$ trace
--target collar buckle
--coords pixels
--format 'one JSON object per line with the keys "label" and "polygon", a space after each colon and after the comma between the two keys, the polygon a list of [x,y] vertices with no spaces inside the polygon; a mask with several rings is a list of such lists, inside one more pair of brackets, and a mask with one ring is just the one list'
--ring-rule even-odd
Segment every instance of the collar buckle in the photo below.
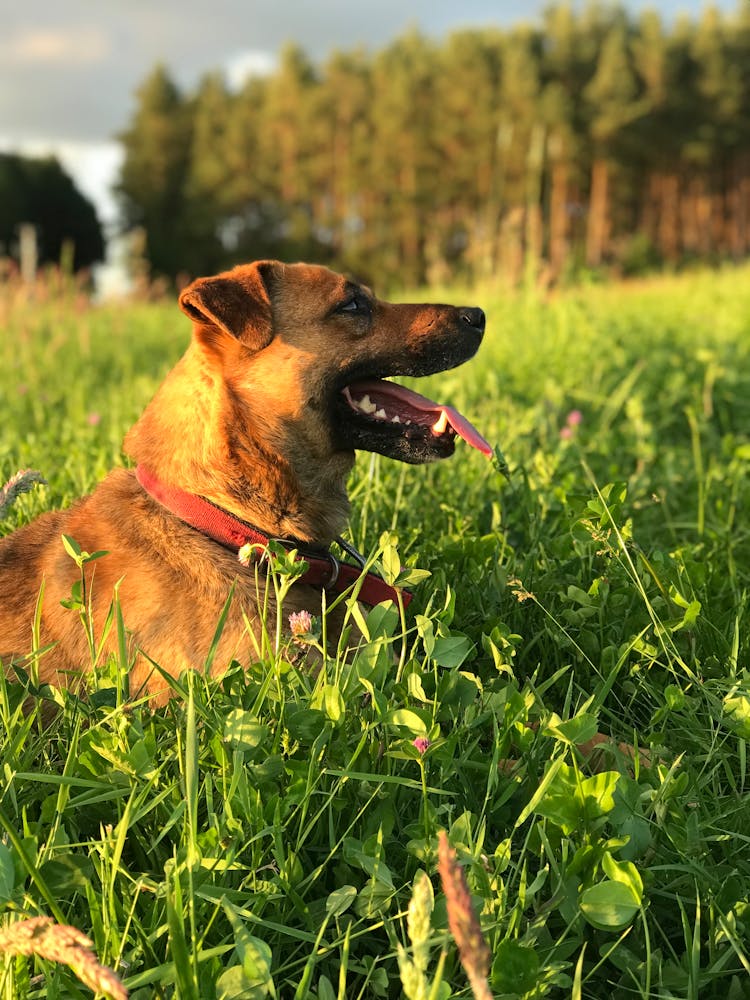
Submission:
{"label": "collar buckle", "polygon": [[341,536],[337,536],[335,540],[338,545],[357,563],[361,571],[364,571],[366,566],[366,559],[354,546],[344,540]]}
{"label": "collar buckle", "polygon": [[335,587],[339,577],[340,569],[340,564],[338,559],[329,551],[325,554],[328,560],[331,568],[331,575],[327,582],[323,584],[325,590],[329,590]]}
{"label": "collar buckle", "polygon": [[[267,541],[278,543],[288,552],[296,549],[299,559],[309,563],[313,561],[321,562],[326,561],[331,569],[328,578],[322,585],[324,589],[329,590],[334,588],[339,579],[340,569],[340,563],[330,550],[318,552],[307,550],[304,544],[291,539],[271,536]],[[364,568],[364,560],[361,567]]]}

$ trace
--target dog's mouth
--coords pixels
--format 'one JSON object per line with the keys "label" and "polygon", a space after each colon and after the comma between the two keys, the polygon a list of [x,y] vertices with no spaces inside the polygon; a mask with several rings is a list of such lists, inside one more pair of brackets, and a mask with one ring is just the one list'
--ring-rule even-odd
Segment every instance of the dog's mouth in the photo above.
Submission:
{"label": "dog's mouth", "polygon": [[356,381],[343,387],[339,395],[340,402],[337,407],[339,430],[351,447],[377,452],[413,464],[419,464],[450,456],[454,451],[457,436],[488,457],[493,453],[491,445],[468,420],[452,406],[441,404],[391,381],[377,378]]}

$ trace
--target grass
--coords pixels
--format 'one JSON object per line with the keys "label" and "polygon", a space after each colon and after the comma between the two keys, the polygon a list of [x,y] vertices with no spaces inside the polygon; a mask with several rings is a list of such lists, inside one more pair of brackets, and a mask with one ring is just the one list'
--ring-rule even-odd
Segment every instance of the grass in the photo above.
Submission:
{"label": "grass", "polygon": [[[159,712],[122,705],[117,682],[125,663],[103,664],[85,700],[47,689],[33,693],[30,710],[23,685],[0,684],[0,910],[6,927],[23,916],[46,916],[86,933],[100,962],[115,969],[134,998],[443,998],[471,995],[448,930],[445,896],[436,877],[438,832],[445,829],[461,862],[491,956],[490,985],[494,997],[750,998],[750,680],[746,621],[750,562],[750,268],[738,268],[625,285],[582,288],[551,299],[445,289],[431,293],[442,300],[480,302],[490,316],[487,339],[476,361],[421,386],[463,410],[506,455],[511,478],[460,444],[453,460],[416,469],[361,454],[352,480],[351,540],[383,564],[428,570],[407,616],[392,608],[375,608],[363,623],[367,641],[352,660],[331,655],[317,680],[293,664],[288,646],[271,642],[262,662],[230,665],[223,681],[186,677],[183,696]],[[73,297],[0,304],[0,478],[26,467],[38,468],[49,482],[17,500],[0,526],[4,532],[90,489],[120,457],[121,438],[185,343],[189,326],[172,304],[85,307]],[[8,952],[0,958],[0,998],[92,996],[66,962]],[[598,729],[643,751],[635,760],[613,749],[597,774],[575,748]]]}

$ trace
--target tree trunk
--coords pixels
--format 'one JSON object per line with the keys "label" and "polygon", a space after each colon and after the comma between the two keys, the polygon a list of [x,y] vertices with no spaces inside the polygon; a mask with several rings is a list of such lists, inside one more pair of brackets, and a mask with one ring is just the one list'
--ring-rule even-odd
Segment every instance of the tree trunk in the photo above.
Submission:
{"label": "tree trunk", "polygon": [[715,252],[726,253],[728,249],[728,231],[725,196],[725,183],[726,179],[724,170],[718,170],[714,177],[714,182],[708,194],[710,209],[710,225],[711,249]]}
{"label": "tree trunk", "polygon": [[658,241],[659,200],[662,175],[658,172],[647,174],[647,180],[643,187],[644,192],[640,204],[640,219],[639,228],[649,239],[656,246]]}
{"label": "tree trunk", "polygon": [[678,260],[680,253],[680,183],[678,174],[660,175],[657,245],[662,256],[666,260],[673,263]]}
{"label": "tree trunk", "polygon": [[609,165],[605,159],[599,158],[594,161],[592,168],[587,230],[586,239],[586,264],[591,267],[597,267],[601,265],[608,246],[610,224],[609,219]]}
{"label": "tree trunk", "polygon": [[418,284],[423,270],[420,252],[420,224],[417,200],[417,171],[413,162],[406,162],[403,167],[400,176],[403,198],[403,215],[401,221],[401,247],[403,274],[409,284]]}
{"label": "tree trunk", "polygon": [[683,236],[683,250],[692,253],[698,253],[700,244],[699,217],[697,206],[699,195],[699,182],[695,178],[686,184],[682,192],[680,213]]}
{"label": "tree trunk", "polygon": [[532,279],[539,269],[542,257],[544,232],[542,210],[543,176],[546,146],[546,128],[541,125],[535,125],[531,132],[526,160],[526,208],[525,231],[525,248],[527,279]]}
{"label": "tree trunk", "polygon": [[712,243],[712,227],[713,199],[705,178],[701,178],[698,182],[696,201],[696,218],[698,243],[697,248],[700,256],[705,257],[709,256],[713,248]]}
{"label": "tree trunk", "polygon": [[750,249],[750,155],[744,154],[741,159],[739,182],[739,253],[744,256]]}
{"label": "tree trunk", "polygon": [[742,159],[735,156],[729,170],[727,181],[726,202],[727,250],[733,258],[738,259],[744,254],[744,232],[746,225],[742,193]]}
{"label": "tree trunk", "polygon": [[568,200],[569,166],[568,162],[557,162],[552,165],[551,176],[549,237],[549,259],[552,280],[558,280],[564,269],[569,249],[568,238]]}

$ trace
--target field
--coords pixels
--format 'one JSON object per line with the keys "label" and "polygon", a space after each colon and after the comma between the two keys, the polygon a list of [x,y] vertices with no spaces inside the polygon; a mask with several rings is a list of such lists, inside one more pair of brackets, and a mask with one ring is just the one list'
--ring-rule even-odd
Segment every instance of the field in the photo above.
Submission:
{"label": "field", "polygon": [[[746,618],[750,565],[750,273],[747,267],[566,291],[547,299],[489,289],[437,289],[430,298],[484,306],[489,329],[479,356],[462,369],[423,382],[420,389],[462,410],[503,453],[510,475],[460,442],[452,460],[419,469],[360,454],[351,482],[351,541],[391,573],[400,566],[427,571],[408,612],[379,606],[362,622],[368,639],[353,657],[331,655],[317,679],[291,661],[289,644],[271,637],[258,662],[231,665],[222,682],[183,678],[184,696],[158,712],[124,705],[118,683],[126,662],[100,662],[87,699],[34,687],[30,710],[23,685],[0,684],[0,907],[3,927],[24,916],[45,915],[86,932],[101,963],[116,970],[133,998],[428,999],[472,995],[447,926],[446,899],[436,872],[438,831],[445,830],[459,857],[492,958],[488,981],[494,997],[750,999],[750,674]],[[89,490],[121,458],[120,439],[187,342],[190,326],[172,303],[89,306],[71,292],[34,301],[0,296],[0,481],[29,466],[48,480],[12,505],[0,527],[2,533]],[[0,998],[91,997],[68,964],[0,953]],[[599,730],[614,739],[594,760],[577,748]]]}

